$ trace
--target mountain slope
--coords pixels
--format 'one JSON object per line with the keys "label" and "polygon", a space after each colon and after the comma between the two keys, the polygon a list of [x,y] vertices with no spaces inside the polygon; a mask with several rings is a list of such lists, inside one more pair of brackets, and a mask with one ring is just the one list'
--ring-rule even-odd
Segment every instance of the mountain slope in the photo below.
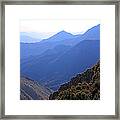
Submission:
{"label": "mountain slope", "polygon": [[100,40],[100,24],[98,25],[93,27],[85,32],[81,37],[81,39],[86,40]]}
{"label": "mountain slope", "polygon": [[47,88],[46,88],[43,86],[42,86],[37,82],[25,77],[22,77],[20,81],[20,99],[23,100],[44,100],[42,99],[46,100],[50,97],[48,96],[53,92]]}
{"label": "mountain slope", "polygon": [[50,82],[46,82],[45,85],[50,87],[52,89],[57,89],[59,85],[65,82],[67,82],[68,79],[73,76],[77,73],[79,72],[83,72],[86,68],[88,68],[92,66],[98,61],[100,57],[100,53],[99,52],[100,50],[99,41],[94,41],[95,40],[91,41],[83,41],[78,44],[67,52],[61,56],[50,62],[49,62],[47,71],[45,71],[47,75],[40,79],[42,80],[42,79],[47,81],[48,80]]}
{"label": "mountain slope", "polygon": [[[49,49],[47,50],[43,53],[41,55],[31,56],[26,59],[22,59],[20,63],[21,67],[20,70],[21,68],[21,74],[24,74],[27,69],[28,71],[29,67],[31,72],[32,71],[32,67],[35,65],[36,65],[38,66],[34,66],[37,68],[33,71],[37,72],[35,73],[39,72],[40,66],[42,70],[42,66],[46,66],[49,62],[55,59],[56,59],[56,57],[60,56],[66,52],[70,49],[71,49],[71,46],[61,45],[59,45],[57,46],[53,49]],[[35,70],[37,70],[38,68],[38,71]]]}
{"label": "mountain slope", "polygon": [[54,93],[50,95],[49,99],[52,100],[56,100],[54,99],[61,100],[99,100],[100,98],[100,64],[99,62],[91,68],[86,70],[86,71],[80,74],[78,74],[69,81],[69,82],[62,85],[60,87],[57,92],[54,92]]}
{"label": "mountain slope", "polygon": [[[33,56],[33,60],[27,62],[22,64],[21,67],[21,72],[22,74],[38,81],[44,85],[52,89],[53,90],[55,90],[59,88],[60,84],[62,84],[67,81],[70,77],[74,76],[75,74],[79,72],[83,72],[85,69],[90,67],[96,63],[99,60],[100,56],[100,44],[98,40],[94,40],[90,41],[91,40],[85,40],[87,41],[83,41],[78,44],[65,52],[60,52],[58,55],[56,51],[56,54],[50,54],[50,53],[44,56],[38,57],[36,60]],[[55,51],[57,50],[52,50]],[[59,54],[62,53],[64,54]],[[60,50],[62,50],[61,48]]]}

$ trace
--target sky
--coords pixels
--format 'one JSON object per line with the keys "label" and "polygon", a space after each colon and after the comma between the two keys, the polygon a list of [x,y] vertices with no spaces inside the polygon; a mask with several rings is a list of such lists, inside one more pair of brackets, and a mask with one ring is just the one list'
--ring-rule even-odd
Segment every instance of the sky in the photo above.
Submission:
{"label": "sky", "polygon": [[21,20],[20,23],[20,32],[24,32],[28,34],[29,36],[31,33],[31,38],[32,36],[37,38],[40,37],[41,39],[45,39],[50,37],[55,34],[63,30],[70,33],[74,35],[78,34],[82,34],[92,27],[97,25],[101,23],[97,20],[86,20],[74,19],[76,20],[72,19],[56,19],[52,20],[44,19],[40,20],[42,19],[33,20],[35,19],[30,19],[26,20]]}

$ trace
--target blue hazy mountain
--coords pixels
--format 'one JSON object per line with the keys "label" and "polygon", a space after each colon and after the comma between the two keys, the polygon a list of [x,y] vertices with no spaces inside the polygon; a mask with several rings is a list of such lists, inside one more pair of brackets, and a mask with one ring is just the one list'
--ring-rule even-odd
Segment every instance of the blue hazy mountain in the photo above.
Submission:
{"label": "blue hazy mountain", "polygon": [[[78,44],[65,52],[60,54],[54,53],[54,55],[51,51],[51,54],[39,57],[34,57],[33,60],[25,62],[27,63],[22,63],[21,68],[21,73],[31,78],[36,80],[50,88],[54,90],[56,90],[60,85],[64,83],[77,73],[81,73],[82,72],[88,68],[92,66],[99,60],[100,56],[99,43],[101,41],[96,40],[88,41],[90,40],[87,40],[83,41]],[[55,51],[54,49],[53,51]]]}
{"label": "blue hazy mountain", "polygon": [[21,59],[20,65],[21,63],[21,68],[22,72],[21,70],[22,74],[26,69],[28,69],[29,66],[33,65],[33,63],[36,64],[34,63],[42,64],[46,64],[52,60],[56,59],[57,56],[61,56],[63,54],[67,51],[70,50],[71,46],[62,45],[58,45],[53,48],[55,49],[48,49],[42,54],[34,56],[30,56],[26,59],[25,57],[25,59]]}
{"label": "blue hazy mountain", "polygon": [[20,47],[21,51],[20,56],[21,54],[21,59],[24,58],[35,55],[39,55],[43,53],[47,50],[52,49],[56,46],[59,45],[65,45],[72,46],[78,43],[80,41],[76,41],[72,39],[70,39],[74,37],[75,36],[71,34],[64,31],[62,31],[58,33],[47,39],[45,39],[40,42],[34,43],[25,43],[21,42]]}
{"label": "blue hazy mountain", "polygon": [[41,40],[39,37],[39,39],[35,38],[25,35],[20,34],[20,41],[23,43],[34,43],[42,41]]}
{"label": "blue hazy mountain", "polygon": [[[72,48],[67,52],[61,56],[57,58],[50,62],[49,63],[48,67],[51,68],[48,71],[47,76],[44,76],[44,77],[43,81],[49,79],[50,82],[48,82],[45,84],[51,88],[51,89],[56,90],[60,84],[62,84],[68,81],[71,77],[76,75],[76,73],[82,72],[94,65],[100,58],[100,41],[95,40],[91,41],[86,40],[81,42]],[[53,77],[50,76],[54,76],[54,80]]]}
{"label": "blue hazy mountain", "polygon": [[[60,41],[69,39],[74,38],[74,34],[73,36],[72,34],[67,32],[63,30],[64,31],[61,31],[49,38],[45,40],[44,41],[44,42],[49,40],[49,42],[52,41],[50,42],[55,41],[53,42],[57,41]],[[43,41],[42,40],[42,42],[43,42]]]}
{"label": "blue hazy mountain", "polygon": [[[30,56],[37,55],[39,55],[43,53],[48,49],[52,49],[57,45],[64,45],[73,46],[79,43],[80,41],[85,40],[99,40],[100,38],[100,25],[98,25],[94,27],[88,30],[88,31],[81,35],[82,34],[74,35],[73,35],[70,33],[63,31],[60,32],[47,39],[45,39],[39,42],[33,43],[25,43],[21,42],[26,40],[25,39],[28,41],[27,39],[29,38],[24,37],[20,38],[21,40],[20,49],[20,53],[21,59],[26,58]],[[29,40],[30,41],[33,39]]]}
{"label": "blue hazy mountain", "polygon": [[57,90],[61,84],[65,83],[66,82],[77,73],[80,73],[92,66],[100,59],[100,25],[98,25],[94,27],[88,30],[88,31],[81,35],[73,35],[64,31],[62,31],[51,37],[38,43],[21,43],[21,74],[39,82],[45,86],[48,87],[53,90]]}
{"label": "blue hazy mountain", "polygon": [[46,37],[46,35],[42,33],[36,32],[20,32],[20,42],[25,43],[32,43],[41,42],[39,41],[43,40],[44,37]]}
{"label": "blue hazy mountain", "polygon": [[85,32],[81,37],[81,39],[86,40],[100,40],[100,24],[98,25],[93,27]]}

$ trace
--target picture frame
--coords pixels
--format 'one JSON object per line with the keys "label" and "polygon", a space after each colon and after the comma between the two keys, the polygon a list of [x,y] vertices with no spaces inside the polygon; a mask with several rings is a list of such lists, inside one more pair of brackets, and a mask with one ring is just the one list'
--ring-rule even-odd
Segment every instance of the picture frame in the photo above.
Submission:
{"label": "picture frame", "polygon": [[[119,23],[120,5],[119,1],[115,0],[110,0],[92,1],[86,1],[79,0],[75,1],[71,0],[67,1],[60,1],[54,0],[56,1],[52,1],[46,0],[48,1],[2,1],[1,4],[1,10],[2,8],[1,15],[1,42],[0,40],[1,46],[1,57],[0,55],[1,61],[1,67],[0,65],[1,71],[1,75],[0,88],[1,86],[0,93],[0,109],[1,107],[0,118],[3,119],[119,119],[119,82]],[[5,5],[115,5],[115,115],[5,115],[5,99],[6,101],[5,94],[5,18]]]}

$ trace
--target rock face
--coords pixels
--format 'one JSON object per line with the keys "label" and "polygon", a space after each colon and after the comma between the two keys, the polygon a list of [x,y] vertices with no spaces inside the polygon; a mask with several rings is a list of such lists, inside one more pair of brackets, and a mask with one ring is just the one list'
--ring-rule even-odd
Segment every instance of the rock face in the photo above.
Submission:
{"label": "rock face", "polygon": [[70,80],[70,82],[64,84],[60,86],[60,87],[57,92],[54,92],[54,93],[50,95],[49,99],[52,100],[56,100],[54,99],[59,100],[99,100],[100,98],[100,62],[99,62],[91,68],[86,70],[86,71],[80,74],[78,74]]}
{"label": "rock face", "polygon": [[37,82],[28,78],[24,77],[22,77],[20,81],[20,99],[23,100],[45,100],[49,99],[49,97],[52,92],[52,91],[45,87],[41,85]]}

